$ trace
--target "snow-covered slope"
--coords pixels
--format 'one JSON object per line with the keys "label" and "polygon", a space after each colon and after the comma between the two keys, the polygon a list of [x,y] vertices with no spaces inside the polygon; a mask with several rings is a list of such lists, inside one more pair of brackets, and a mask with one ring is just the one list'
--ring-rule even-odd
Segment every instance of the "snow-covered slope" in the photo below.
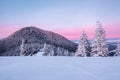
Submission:
{"label": "snow-covered slope", "polygon": [[27,56],[29,57],[1,57],[0,60],[0,80],[120,80],[120,57],[116,57],[100,58],[93,57],[89,58],[73,57],[33,57]]}
{"label": "snow-covered slope", "polygon": [[[70,52],[75,52],[77,48],[77,44],[73,42],[58,34],[50,31],[43,30],[39,28],[33,27],[35,26],[29,26],[31,27],[26,27],[19,30],[15,32],[6,38],[1,40],[0,41],[0,56],[20,56],[20,47],[22,43],[23,40],[24,48],[25,50],[24,55],[28,56],[29,55],[33,55],[37,53],[40,49],[42,49],[44,44],[46,43],[50,45],[55,47],[55,51],[54,49],[55,52],[57,48],[60,47],[65,49],[69,51]],[[56,52],[55,55],[58,55],[59,52]]]}

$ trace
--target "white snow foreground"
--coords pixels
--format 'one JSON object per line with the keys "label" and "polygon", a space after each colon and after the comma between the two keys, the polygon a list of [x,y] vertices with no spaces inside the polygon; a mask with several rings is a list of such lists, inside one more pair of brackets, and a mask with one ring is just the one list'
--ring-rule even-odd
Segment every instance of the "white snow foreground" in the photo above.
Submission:
{"label": "white snow foreground", "polygon": [[85,57],[64,57],[33,57],[27,56],[29,57],[0,57],[0,80],[120,80],[120,57],[109,57],[105,58],[99,57],[89,57],[91,58]]}

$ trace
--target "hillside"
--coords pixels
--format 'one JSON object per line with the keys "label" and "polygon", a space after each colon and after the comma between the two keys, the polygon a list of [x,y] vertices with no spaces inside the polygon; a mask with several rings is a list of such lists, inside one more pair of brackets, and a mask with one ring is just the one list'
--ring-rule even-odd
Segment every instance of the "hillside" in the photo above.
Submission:
{"label": "hillside", "polygon": [[[24,39],[26,48],[26,52],[25,55],[32,55],[36,53],[42,48],[43,48],[44,44],[46,43],[55,47],[55,50],[59,47],[63,49],[65,49],[69,51],[70,52],[75,52],[77,47],[77,45],[78,44],[74,43],[73,42],[58,34],[53,32],[44,30],[34,27],[27,27],[20,29],[21,30],[15,32],[15,33],[12,34],[8,37],[4,39],[0,40],[0,55],[5,56],[19,56],[20,54],[20,46],[22,42],[22,39]],[[58,53],[54,54],[57,55],[57,54]]]}

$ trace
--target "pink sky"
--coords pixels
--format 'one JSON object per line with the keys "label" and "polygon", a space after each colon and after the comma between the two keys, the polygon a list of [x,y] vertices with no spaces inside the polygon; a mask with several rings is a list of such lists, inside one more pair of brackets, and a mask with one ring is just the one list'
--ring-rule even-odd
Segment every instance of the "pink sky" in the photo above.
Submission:
{"label": "pink sky", "polygon": [[81,33],[83,29],[85,30],[87,34],[90,39],[93,39],[96,21],[99,20],[100,20],[101,23],[103,23],[103,27],[105,28],[106,32],[106,37],[109,38],[120,38],[120,22],[120,17],[119,15],[120,11],[119,6],[120,8],[120,0],[93,0],[95,1],[87,0],[28,0],[30,1],[26,0],[0,0],[0,39],[3,38],[7,37],[9,35],[19,29],[26,26],[32,26],[32,25],[46,30],[55,32],[60,34],[71,40],[75,40],[80,38]]}
{"label": "pink sky", "polygon": [[[80,37],[83,30],[80,26],[79,28],[70,28],[66,30],[67,29],[62,30],[64,29],[59,30],[61,29],[58,30],[55,30],[55,32],[60,34],[71,40],[78,40]],[[106,34],[106,38],[120,38],[120,24],[115,23],[113,24],[107,24],[103,26],[105,28]],[[84,30],[87,34],[89,39],[93,39],[94,37],[94,33],[96,26],[93,25],[93,26],[84,27]]]}
{"label": "pink sky", "polygon": [[[56,33],[60,34],[70,40],[78,40],[80,37],[81,33],[83,29],[83,28],[79,27],[73,27],[66,29],[67,28],[56,29],[58,28],[54,29],[52,29],[50,30]],[[120,26],[119,28],[120,24],[116,23],[112,23],[114,24],[107,24],[102,26],[105,28],[106,33],[106,37],[109,38],[120,38]],[[14,32],[20,29],[21,28],[13,25],[9,25],[12,27],[8,27],[8,25],[1,25],[0,28],[0,38],[4,38],[8,36]],[[92,26],[84,27],[84,31],[86,31],[87,34],[89,39],[93,39],[94,35],[95,25]],[[4,26],[6,27],[3,27]]]}
{"label": "pink sky", "polygon": [[14,26],[10,27],[4,26],[6,27],[1,26],[3,27],[0,26],[0,39],[5,38],[10,35],[16,31],[20,29],[20,28],[16,26],[17,27]]}

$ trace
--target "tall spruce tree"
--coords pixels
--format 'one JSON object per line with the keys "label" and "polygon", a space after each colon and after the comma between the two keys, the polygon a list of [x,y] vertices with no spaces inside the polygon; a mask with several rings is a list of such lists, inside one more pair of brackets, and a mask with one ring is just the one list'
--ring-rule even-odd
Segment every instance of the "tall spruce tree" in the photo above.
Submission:
{"label": "tall spruce tree", "polygon": [[81,34],[80,40],[78,46],[78,48],[76,52],[76,56],[87,57],[92,56],[90,55],[91,49],[90,48],[90,44],[88,40],[88,38],[85,32],[83,30],[82,36]]}
{"label": "tall spruce tree", "polygon": [[99,56],[106,57],[108,54],[108,49],[106,43],[105,35],[105,31],[100,22],[99,21],[95,22],[97,23],[97,27],[95,31],[94,40],[92,46],[92,56]]}

